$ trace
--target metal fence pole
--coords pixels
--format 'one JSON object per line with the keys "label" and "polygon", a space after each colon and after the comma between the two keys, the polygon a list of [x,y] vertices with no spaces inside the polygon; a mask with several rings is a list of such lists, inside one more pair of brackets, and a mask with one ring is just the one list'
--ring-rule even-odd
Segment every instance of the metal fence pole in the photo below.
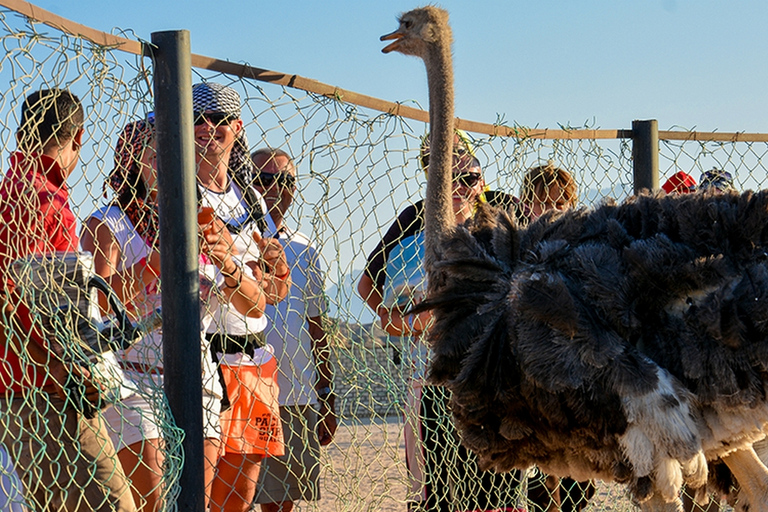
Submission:
{"label": "metal fence pole", "polygon": [[164,386],[176,424],[184,430],[184,464],[180,479],[181,492],[177,502],[178,510],[201,512],[205,510],[205,498],[200,334],[196,180],[192,110],[190,37],[187,30],[152,33],[154,72],[155,117],[158,171],[158,200],[160,215],[160,237],[162,293]]}
{"label": "metal fence pole", "polygon": [[633,144],[633,158],[634,192],[636,194],[642,189],[659,190],[659,162],[658,155],[659,147],[658,124],[657,120],[635,120],[632,122]]}

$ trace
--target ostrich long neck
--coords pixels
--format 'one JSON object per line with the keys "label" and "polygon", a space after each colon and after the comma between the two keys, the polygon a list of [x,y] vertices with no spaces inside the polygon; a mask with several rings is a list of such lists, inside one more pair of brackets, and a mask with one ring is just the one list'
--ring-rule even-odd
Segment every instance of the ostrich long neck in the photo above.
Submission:
{"label": "ostrich long neck", "polygon": [[430,273],[439,253],[439,247],[444,237],[455,224],[455,218],[452,206],[451,191],[454,130],[454,96],[452,62],[450,43],[450,31],[446,28],[447,36],[431,44],[428,52],[424,57],[427,72],[429,96],[430,130],[431,134],[429,164],[425,205],[425,260],[427,272]]}

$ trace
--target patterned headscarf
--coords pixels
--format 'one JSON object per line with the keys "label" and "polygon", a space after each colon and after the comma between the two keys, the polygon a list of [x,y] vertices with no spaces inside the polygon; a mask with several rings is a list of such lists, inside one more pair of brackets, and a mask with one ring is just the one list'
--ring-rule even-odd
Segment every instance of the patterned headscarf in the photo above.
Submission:
{"label": "patterned headscarf", "polygon": [[150,247],[154,246],[157,240],[158,230],[158,213],[157,204],[149,198],[147,189],[141,177],[139,166],[139,161],[145,149],[152,145],[155,133],[154,125],[151,121],[139,120],[127,124],[121,133],[116,146],[114,158],[114,167],[109,176],[107,183],[115,191],[117,203],[132,223],[139,234]]}
{"label": "patterned headscarf", "polygon": [[[239,119],[241,115],[241,101],[239,93],[233,88],[214,82],[204,82],[193,85],[192,92],[193,111],[195,116],[204,113],[212,113],[225,114],[234,119]],[[251,184],[253,177],[253,168],[249,153],[249,147],[245,131],[243,128],[236,138],[231,151],[228,166],[231,175],[240,183]]]}

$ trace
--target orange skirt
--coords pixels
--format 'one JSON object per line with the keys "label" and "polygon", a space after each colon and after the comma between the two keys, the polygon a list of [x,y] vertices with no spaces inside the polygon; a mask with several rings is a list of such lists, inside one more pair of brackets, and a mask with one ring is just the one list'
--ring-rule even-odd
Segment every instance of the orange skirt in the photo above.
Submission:
{"label": "orange skirt", "polygon": [[283,431],[279,411],[277,373],[277,360],[272,357],[262,365],[228,365],[222,361],[221,367],[231,405],[228,410],[221,413],[222,440],[224,445],[224,451],[228,453],[259,454],[266,456],[281,456],[285,454]]}

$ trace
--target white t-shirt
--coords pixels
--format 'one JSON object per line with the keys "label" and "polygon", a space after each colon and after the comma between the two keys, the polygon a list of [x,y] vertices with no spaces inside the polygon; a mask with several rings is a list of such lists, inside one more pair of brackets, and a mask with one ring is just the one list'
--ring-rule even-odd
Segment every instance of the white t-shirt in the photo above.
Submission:
{"label": "white t-shirt", "polygon": [[[247,220],[249,211],[240,189],[234,182],[230,182],[228,190],[222,193],[213,192],[203,187],[199,187],[202,204],[213,208],[218,218],[227,224],[241,228],[238,233],[232,235],[238,255],[233,258],[243,269],[249,277],[254,277],[252,272],[244,263],[250,261],[258,261],[260,257],[260,252],[256,243],[253,239],[253,233],[259,229],[255,221],[243,225]],[[239,312],[230,303],[224,303],[213,314],[213,321],[208,329],[209,334],[219,332],[235,336],[240,336],[264,331],[268,323],[266,316],[258,318],[251,318]],[[267,212],[267,207],[261,195],[254,191],[261,204],[262,212]],[[266,215],[268,226],[275,227],[268,215]]]}
{"label": "white t-shirt", "polygon": [[[200,343],[203,372],[203,387],[209,394],[222,398],[222,391],[215,365],[210,359],[210,345],[204,334],[214,318],[209,312],[218,309],[220,302],[214,288],[222,286],[223,277],[215,265],[203,263],[202,259],[200,263],[201,327],[201,336]],[[97,210],[89,217],[99,219],[110,229],[121,249],[121,255],[117,265],[118,272],[130,267],[149,254],[149,248],[126,215],[118,206],[108,205]],[[116,352],[116,357],[120,360],[139,364],[147,368],[163,368],[162,337],[162,328],[158,328],[140,339],[127,349]],[[126,305],[135,316],[145,316],[161,306],[161,295],[156,282],[146,287],[144,295],[135,302]],[[134,371],[126,370],[126,377],[138,384],[146,378]],[[152,374],[154,382],[161,383],[161,374]]]}
{"label": "white t-shirt", "polygon": [[267,231],[266,236],[277,236],[284,248],[288,265],[291,270],[292,285],[286,299],[274,306],[268,305],[265,316],[269,317],[271,326],[267,330],[267,341],[273,347],[278,364],[279,405],[297,405],[314,404],[317,400],[315,389],[316,377],[316,366],[312,352],[312,341],[308,328],[307,318],[322,316],[327,310],[327,302],[324,294],[323,277],[323,267],[317,250],[304,234],[285,229],[276,235],[274,228]]}

